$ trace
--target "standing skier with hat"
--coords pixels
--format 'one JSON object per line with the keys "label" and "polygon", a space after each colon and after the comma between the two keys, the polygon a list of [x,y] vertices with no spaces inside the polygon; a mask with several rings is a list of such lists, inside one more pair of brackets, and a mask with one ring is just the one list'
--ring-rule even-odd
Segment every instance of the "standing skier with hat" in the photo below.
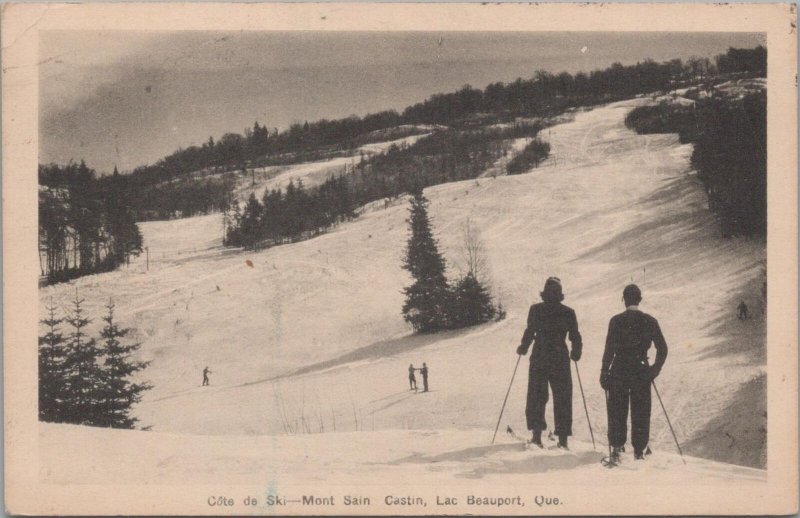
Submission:
{"label": "standing skier with hat", "polygon": [[[627,309],[610,320],[602,363],[600,382],[608,397],[608,439],[612,448],[611,459],[617,460],[626,443],[628,410],[630,405],[631,419],[631,437],[635,460],[642,460],[649,441],[649,432],[651,408],[651,383],[659,375],[667,356],[668,349],[657,319],[639,310],[638,305],[642,299],[641,291],[634,283],[624,287],[622,298]],[[648,365],[647,353],[652,343],[656,347],[656,356],[653,366]]]}
{"label": "standing skier with hat", "polygon": [[410,390],[417,390],[417,386],[416,382],[415,371],[416,370],[413,366],[413,364],[410,364],[408,368],[408,376],[409,380]]}
{"label": "standing skier with hat", "polygon": [[[531,306],[528,317],[527,326],[517,351],[518,355],[525,355],[533,342],[530,363],[526,413],[527,427],[532,433],[531,443],[543,447],[541,439],[542,430],[546,429],[545,410],[548,399],[548,383],[553,392],[554,426],[559,448],[568,449],[568,438],[572,433],[572,385],[570,359],[577,362],[581,358],[582,342],[574,310],[562,304],[564,298],[561,282],[557,277],[549,277],[546,282],[543,290],[540,294],[543,302]],[[572,347],[570,352],[567,348],[565,339],[568,334]]]}

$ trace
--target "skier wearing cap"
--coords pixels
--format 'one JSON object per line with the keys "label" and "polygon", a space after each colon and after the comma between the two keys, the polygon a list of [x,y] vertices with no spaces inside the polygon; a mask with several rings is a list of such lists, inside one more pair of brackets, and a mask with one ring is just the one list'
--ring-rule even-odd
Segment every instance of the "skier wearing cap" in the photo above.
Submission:
{"label": "skier wearing cap", "polygon": [[[612,459],[617,460],[626,443],[628,410],[630,405],[631,419],[631,437],[635,459],[644,459],[645,450],[648,444],[651,408],[651,383],[659,375],[667,356],[668,348],[658,323],[655,318],[639,310],[638,306],[642,299],[641,291],[636,285],[630,284],[623,289],[623,300],[627,310],[614,316],[610,321],[602,364],[600,383],[608,397],[608,437],[612,450]],[[653,366],[648,365],[647,353],[652,343],[656,347],[656,357]]]}
{"label": "skier wearing cap", "polygon": [[419,369],[423,379],[423,392],[427,392],[429,391],[428,384],[428,370],[427,366],[425,362],[423,362],[423,366]]}
{"label": "skier wearing cap", "polygon": [[[557,277],[549,277],[546,282],[543,290],[540,294],[543,302],[532,305],[529,311],[526,329],[517,350],[518,355],[525,355],[533,342],[530,363],[526,413],[527,427],[532,433],[531,443],[542,447],[542,430],[547,429],[545,410],[548,399],[548,383],[553,394],[554,426],[559,448],[568,449],[568,438],[572,433],[572,386],[570,360],[579,361],[582,349],[582,340],[579,331],[575,312],[570,308],[562,304],[564,298],[561,282]],[[565,340],[568,334],[572,351],[568,351]]]}

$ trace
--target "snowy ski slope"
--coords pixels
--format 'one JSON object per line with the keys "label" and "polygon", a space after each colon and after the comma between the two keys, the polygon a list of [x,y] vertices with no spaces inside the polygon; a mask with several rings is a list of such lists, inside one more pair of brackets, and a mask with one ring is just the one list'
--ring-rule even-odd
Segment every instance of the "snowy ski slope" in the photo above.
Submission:
{"label": "snowy ski slope", "polygon": [[[214,460],[217,449],[242,445],[225,467],[242,476],[276,462],[296,477],[338,461],[336,444],[359,444],[360,456],[344,467],[372,461],[379,472],[394,461],[420,477],[459,476],[477,471],[491,477],[497,462],[508,466],[504,476],[527,472],[522,453],[509,446],[478,450],[474,458],[455,453],[488,444],[514,363],[529,304],[536,302],[546,276],[558,275],[563,281],[567,304],[575,308],[585,343],[580,369],[595,436],[602,451],[606,424],[603,394],[597,381],[608,318],[622,310],[621,289],[632,279],[643,288],[642,309],[658,317],[671,351],[657,383],[679,437],[694,444],[692,452],[717,460],[759,466],[761,436],[757,420],[750,427],[726,412],[735,398],[749,412],[762,406],[763,391],[736,392],[764,371],[764,336],[758,280],[765,255],[763,244],[741,239],[721,239],[698,181],[689,172],[690,145],[680,145],[675,135],[638,135],[623,126],[624,114],[643,100],[630,100],[578,113],[573,121],[550,128],[551,159],[531,174],[464,181],[427,188],[434,228],[454,275],[458,273],[460,230],[467,217],[481,233],[487,249],[492,284],[509,316],[502,322],[431,336],[413,336],[401,317],[402,289],[410,281],[401,264],[407,233],[407,203],[381,207],[316,239],[253,253],[221,247],[221,215],[141,224],[150,255],[148,272],[144,255],[122,270],[40,289],[40,312],[50,299],[65,309],[77,285],[92,315],[112,297],[121,323],[134,328],[145,358],[154,360],[144,375],[154,386],[136,411],[142,426],[152,426],[153,432],[122,432],[43,424],[42,440],[49,453],[48,477],[60,481],[91,462],[95,478],[126,476],[94,453],[76,460],[74,451],[56,446],[57,439],[85,445],[103,436],[107,453],[126,443],[125,456],[136,457],[134,477],[187,477],[198,482],[206,479],[197,465]],[[574,437],[577,460],[554,460],[554,470],[568,469],[579,478],[596,470],[585,419],[575,378]],[[651,443],[659,460],[647,466],[649,476],[677,463],[670,434],[654,397]],[[685,476],[761,478],[762,472],[691,459]],[[503,424],[524,431],[525,358],[510,396]],[[428,363],[432,392],[420,395],[407,390],[407,366]],[[742,323],[735,318],[735,306],[744,297],[756,318]],[[423,459],[441,456],[446,468],[438,472],[410,459],[414,454]],[[203,366],[211,367],[211,387],[200,387]],[[158,463],[175,446],[169,470]],[[293,453],[314,451],[310,465]],[[732,445],[724,435],[738,425]],[[619,481],[637,478],[621,469]],[[304,433],[287,438],[287,429]],[[397,448],[372,447],[387,442]]]}

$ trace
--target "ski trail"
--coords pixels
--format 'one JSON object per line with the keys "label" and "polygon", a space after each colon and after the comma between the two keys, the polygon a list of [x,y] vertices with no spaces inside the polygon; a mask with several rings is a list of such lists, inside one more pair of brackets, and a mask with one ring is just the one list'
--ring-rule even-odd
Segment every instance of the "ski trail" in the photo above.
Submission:
{"label": "ski trail", "polygon": [[409,392],[411,392],[411,389],[407,390],[405,390],[394,393],[369,401],[368,404],[370,404],[385,400],[394,397],[400,396]]}
{"label": "ski trail", "polygon": [[[637,135],[623,125],[626,112],[644,101],[631,100],[577,113],[573,121],[548,128],[551,157],[532,173],[443,184],[426,189],[434,231],[448,263],[448,277],[458,276],[461,225],[469,216],[484,239],[493,292],[507,311],[507,319],[459,333],[416,338],[402,318],[403,290],[411,280],[401,266],[407,238],[407,209],[401,201],[385,210],[371,211],[314,239],[254,252],[219,253],[209,236],[219,225],[210,217],[142,225],[146,242],[157,248],[202,251],[149,271],[122,271],[86,277],[77,282],[93,316],[111,293],[151,363],[144,378],[155,386],[135,410],[140,422],[166,432],[211,435],[283,433],[278,401],[266,392],[280,379],[280,400],[289,414],[299,407],[304,383],[313,401],[313,385],[328,398],[339,431],[353,424],[352,414],[380,415],[374,425],[382,430],[459,428],[494,429],[530,303],[536,302],[544,278],[556,274],[564,280],[566,301],[577,313],[585,345],[580,367],[589,412],[598,447],[607,441],[605,401],[597,379],[609,318],[622,310],[619,291],[632,279],[644,286],[644,310],[659,319],[671,352],[657,383],[680,440],[692,438],[730,404],[727,394],[763,369],[742,357],[716,355],[716,348],[741,340],[741,330],[711,325],[733,310],[729,303],[758,272],[764,246],[739,239],[722,240],[697,182],[687,175],[691,150],[669,135]],[[527,375],[523,367],[512,387],[504,419],[515,429],[523,430]],[[427,361],[436,393],[407,400],[407,366]],[[651,445],[660,452],[675,448],[657,401],[653,401]],[[74,286],[66,285],[39,290],[42,309],[52,293],[57,304],[74,296]],[[588,442],[589,434],[579,401],[574,401],[574,436]],[[210,365],[215,372],[212,389],[198,389],[199,365]],[[304,372],[310,365],[336,367]],[[323,428],[333,428],[330,415]]]}
{"label": "ski trail", "polygon": [[243,261],[237,261],[236,263],[228,267],[200,277],[196,277],[192,280],[180,286],[172,288],[167,288],[161,291],[145,297],[141,304],[137,306],[121,308],[120,314],[135,314],[153,308],[158,305],[155,301],[162,301],[165,296],[182,292],[192,287],[224,275],[234,270],[244,268]]}
{"label": "ski trail", "polygon": [[370,416],[382,411],[399,404],[417,395],[417,391],[410,391],[411,393],[403,397],[394,400],[389,402],[384,405],[369,412],[367,415]]}
{"label": "ski trail", "polygon": [[492,176],[502,176],[507,175],[506,167],[509,162],[525,148],[531,139],[527,137],[523,137],[511,140],[510,148],[508,152],[508,156],[502,156],[491,165],[482,173],[476,178],[484,178]]}

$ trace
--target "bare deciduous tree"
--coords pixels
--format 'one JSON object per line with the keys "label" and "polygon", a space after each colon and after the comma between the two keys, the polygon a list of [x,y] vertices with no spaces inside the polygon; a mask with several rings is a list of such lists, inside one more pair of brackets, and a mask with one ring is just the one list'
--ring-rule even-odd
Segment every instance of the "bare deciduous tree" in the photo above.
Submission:
{"label": "bare deciduous tree", "polygon": [[462,232],[461,257],[465,265],[465,270],[464,275],[471,275],[477,279],[484,280],[484,276],[486,272],[487,265],[486,250],[479,233],[473,224],[470,218],[468,217],[462,227]]}

